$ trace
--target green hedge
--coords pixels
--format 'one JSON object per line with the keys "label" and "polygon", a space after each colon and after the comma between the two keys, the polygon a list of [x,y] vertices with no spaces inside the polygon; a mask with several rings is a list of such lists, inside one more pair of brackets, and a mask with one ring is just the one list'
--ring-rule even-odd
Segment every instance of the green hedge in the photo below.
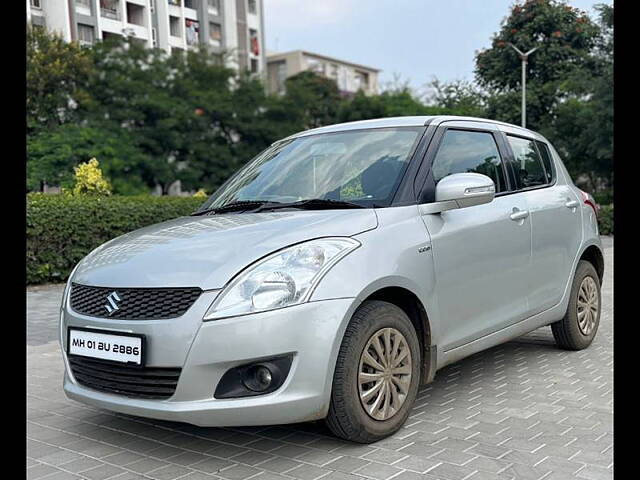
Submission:
{"label": "green hedge", "polygon": [[[27,194],[27,284],[33,284],[65,281],[74,266],[88,253],[101,244],[117,236],[151,224],[190,214],[197,209],[204,200],[191,197],[119,196],[103,197],[55,195],[37,193]],[[599,214],[599,230],[602,235],[613,235],[613,204],[601,206]]]}
{"label": "green hedge", "polygon": [[598,221],[599,233],[602,235],[613,235],[614,231],[613,204],[607,205],[601,205],[598,216]]}
{"label": "green hedge", "polygon": [[150,224],[156,223],[192,213],[204,202],[201,198],[185,197],[123,196],[100,197],[56,195],[36,193],[27,194],[27,283],[32,284],[65,281],[74,266],[88,253],[101,244],[115,237]]}

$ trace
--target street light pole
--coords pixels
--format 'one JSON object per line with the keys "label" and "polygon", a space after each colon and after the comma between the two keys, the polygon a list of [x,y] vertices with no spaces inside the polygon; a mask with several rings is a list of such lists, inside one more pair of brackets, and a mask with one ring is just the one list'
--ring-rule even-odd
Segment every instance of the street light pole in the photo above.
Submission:
{"label": "street light pole", "polygon": [[523,128],[526,128],[526,68],[528,57],[532,53],[540,47],[535,47],[527,52],[525,54],[511,43],[508,44],[517,52],[521,59],[522,70],[522,94],[521,117],[521,124]]}

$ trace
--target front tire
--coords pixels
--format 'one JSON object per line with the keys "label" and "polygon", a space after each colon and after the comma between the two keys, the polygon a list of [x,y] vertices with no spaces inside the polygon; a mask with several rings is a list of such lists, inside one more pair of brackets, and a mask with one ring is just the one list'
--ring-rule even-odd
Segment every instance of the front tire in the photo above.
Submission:
{"label": "front tire", "polygon": [[551,325],[554,338],[559,347],[569,350],[581,350],[587,348],[592,342],[595,336],[600,322],[601,302],[600,279],[593,265],[587,261],[581,260],[578,264],[571,291],[567,311],[563,319]]}
{"label": "front tire", "polygon": [[396,432],[406,421],[416,397],[420,380],[421,351],[416,330],[404,311],[391,303],[376,300],[364,302],[355,312],[346,330],[338,356],[334,376],[330,407],[326,422],[329,429],[338,437],[360,443],[371,443],[382,439]]}

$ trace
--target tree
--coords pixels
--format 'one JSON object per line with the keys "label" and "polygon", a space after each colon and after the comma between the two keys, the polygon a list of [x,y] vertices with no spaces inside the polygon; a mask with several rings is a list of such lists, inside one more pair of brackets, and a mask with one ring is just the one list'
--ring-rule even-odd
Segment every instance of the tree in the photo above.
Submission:
{"label": "tree", "polygon": [[300,129],[314,128],[333,123],[339,109],[341,101],[339,90],[335,81],[322,76],[310,71],[304,71],[288,78],[285,82],[286,93],[283,99],[289,110],[300,123]]}
{"label": "tree", "polygon": [[127,132],[137,149],[145,154],[147,161],[143,170],[142,180],[150,187],[160,185],[163,193],[167,193],[170,186],[177,178],[181,163],[180,153],[184,147],[183,133],[188,127],[188,117],[193,117],[193,111],[179,95],[175,95],[176,79],[183,63],[179,56],[171,57],[160,49],[149,49],[132,39],[117,39],[99,43],[92,49],[95,67],[95,71],[88,83],[92,95],[84,111],[86,120],[91,124],[105,125],[109,122],[111,131],[119,128]]}
{"label": "tree", "polygon": [[554,144],[564,158],[567,167],[576,179],[583,182],[594,194],[613,188],[613,26],[613,7],[606,5],[598,5],[600,32],[592,58],[593,68],[570,77],[563,86],[566,99],[558,105],[551,125],[545,130],[545,134],[555,137]]}
{"label": "tree", "polygon": [[486,99],[486,95],[475,85],[470,82],[462,80],[457,80],[449,82],[442,82],[435,78],[426,85],[429,92],[424,96],[427,104],[449,110],[451,115],[459,115],[480,117],[484,116]]}
{"label": "tree", "polygon": [[512,123],[519,123],[521,94],[520,59],[509,43],[524,51],[534,47],[540,47],[529,58],[527,69],[527,126],[544,134],[557,148],[572,176],[579,183],[585,183],[593,193],[611,188],[613,184],[612,157],[613,94],[612,85],[612,29],[613,7],[600,4],[598,24],[589,18],[585,13],[558,0],[528,0],[513,6],[508,17],[504,20],[501,29],[494,37],[490,48],[479,52],[476,57],[476,77],[480,86],[487,90],[487,116]]}
{"label": "tree", "polygon": [[28,135],[71,121],[75,118],[76,106],[87,100],[86,83],[92,69],[92,62],[89,52],[81,47],[76,42],[66,43],[60,36],[48,32],[42,28],[28,26],[26,40],[26,74],[26,97],[27,131]]}
{"label": "tree", "polygon": [[27,190],[40,192],[45,184],[62,186],[68,188],[72,187],[74,167],[94,157],[100,158],[105,173],[112,181],[114,193],[119,194],[147,193],[149,189],[142,179],[147,175],[145,169],[149,159],[135,147],[135,140],[124,129],[111,129],[109,124],[91,127],[72,124],[66,124],[54,129],[43,131],[30,137],[27,146]]}
{"label": "tree", "polygon": [[543,119],[549,118],[558,102],[563,98],[561,86],[566,79],[579,71],[593,68],[592,52],[599,34],[599,28],[585,13],[558,0],[528,0],[521,4],[517,3],[513,6],[508,16],[503,22],[500,31],[493,37],[491,47],[479,52],[476,57],[476,78],[480,86],[489,92],[487,113],[493,118],[517,124],[520,110],[516,93],[521,92],[521,60],[508,43],[515,44],[522,52],[538,46],[540,48],[529,57],[527,68],[527,124],[534,129],[539,129],[544,123]]}
{"label": "tree", "polygon": [[436,105],[425,105],[407,85],[403,85],[396,89],[387,90],[378,95],[367,95],[360,90],[351,100],[343,102],[339,111],[338,120],[343,122],[378,118],[415,115],[445,115],[466,114],[449,108]]}

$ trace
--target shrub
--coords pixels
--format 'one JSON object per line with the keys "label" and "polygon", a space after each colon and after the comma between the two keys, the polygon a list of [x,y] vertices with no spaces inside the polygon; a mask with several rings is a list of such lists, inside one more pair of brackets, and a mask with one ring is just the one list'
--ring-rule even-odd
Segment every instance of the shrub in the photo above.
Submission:
{"label": "shrub", "polygon": [[193,197],[196,198],[204,200],[204,199],[208,198],[208,196],[204,189],[201,188],[193,194]]}
{"label": "shrub", "polygon": [[599,233],[602,235],[613,235],[614,231],[613,203],[608,205],[601,205],[598,216],[598,223]]}
{"label": "shrub", "polygon": [[605,191],[593,193],[594,200],[599,204],[601,205],[605,205],[612,204],[613,202],[613,190],[610,189]]}
{"label": "shrub", "polygon": [[72,269],[82,258],[99,245],[117,236],[151,224],[190,214],[200,206],[202,199],[190,197],[118,196],[72,195],[55,195],[30,192],[27,196],[27,284],[59,282],[66,280]]}
{"label": "shrub", "polygon": [[99,195],[111,195],[111,186],[107,180],[103,177],[102,171],[99,166],[99,161],[95,158],[91,158],[88,162],[82,163],[75,167],[74,166],[75,178],[75,184],[73,188],[73,194],[76,195],[80,194]]}

